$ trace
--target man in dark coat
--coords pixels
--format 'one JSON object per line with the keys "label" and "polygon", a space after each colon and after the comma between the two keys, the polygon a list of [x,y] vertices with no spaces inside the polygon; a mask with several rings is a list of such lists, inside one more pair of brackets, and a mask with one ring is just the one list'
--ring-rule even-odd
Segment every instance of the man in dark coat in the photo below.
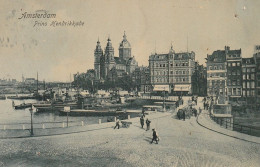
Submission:
{"label": "man in dark coat", "polygon": [[151,122],[147,117],[146,122],[147,127],[146,131],[148,131],[150,128],[150,124]]}
{"label": "man in dark coat", "polygon": [[144,119],[142,115],[140,118],[140,122],[142,129],[144,125]]}
{"label": "man in dark coat", "polygon": [[158,144],[158,137],[157,133],[155,129],[152,129],[153,133],[153,137],[151,143],[152,145],[153,141],[156,141],[156,144]]}
{"label": "man in dark coat", "polygon": [[186,114],[185,116],[185,110],[183,110],[183,119],[185,122],[185,118]]}

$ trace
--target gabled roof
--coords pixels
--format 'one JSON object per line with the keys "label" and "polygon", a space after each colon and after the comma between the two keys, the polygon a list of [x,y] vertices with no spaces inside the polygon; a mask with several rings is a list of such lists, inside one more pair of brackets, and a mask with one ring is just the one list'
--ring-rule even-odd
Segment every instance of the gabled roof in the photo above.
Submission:
{"label": "gabled roof", "polygon": [[212,55],[208,55],[207,57],[207,61],[210,62],[225,62],[226,60],[226,55],[224,50],[216,50],[218,51],[214,51]]}

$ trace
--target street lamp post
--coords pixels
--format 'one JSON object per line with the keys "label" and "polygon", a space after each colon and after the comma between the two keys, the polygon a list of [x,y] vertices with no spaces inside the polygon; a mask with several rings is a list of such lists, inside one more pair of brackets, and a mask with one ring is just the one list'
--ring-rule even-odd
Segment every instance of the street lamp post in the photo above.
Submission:
{"label": "street lamp post", "polygon": [[31,136],[33,136],[34,135],[33,130],[33,118],[32,117],[33,113],[33,109],[31,108],[29,109],[31,116]]}

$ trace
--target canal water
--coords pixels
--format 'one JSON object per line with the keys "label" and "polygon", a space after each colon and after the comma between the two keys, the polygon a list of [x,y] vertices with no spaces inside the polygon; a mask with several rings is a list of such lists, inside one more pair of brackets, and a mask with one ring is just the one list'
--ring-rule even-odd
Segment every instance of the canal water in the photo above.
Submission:
{"label": "canal water", "polygon": [[[24,109],[15,110],[12,105],[12,101],[14,101],[15,105],[17,105],[23,103],[35,103],[38,101],[34,100],[17,100],[7,99],[5,100],[0,100],[0,126],[8,125],[8,127],[11,127],[16,124],[30,124],[31,119],[31,115],[29,109],[30,108]],[[66,124],[67,118],[66,116],[61,116],[58,114],[47,112],[49,113],[39,113],[34,110],[33,113],[33,121],[36,125],[37,123],[50,122],[65,122]],[[69,121],[81,123],[83,120],[84,124],[98,124],[100,118],[102,122],[107,122],[107,117],[87,117],[79,116],[75,117],[69,116]],[[3,128],[1,127],[0,127],[1,130]]]}

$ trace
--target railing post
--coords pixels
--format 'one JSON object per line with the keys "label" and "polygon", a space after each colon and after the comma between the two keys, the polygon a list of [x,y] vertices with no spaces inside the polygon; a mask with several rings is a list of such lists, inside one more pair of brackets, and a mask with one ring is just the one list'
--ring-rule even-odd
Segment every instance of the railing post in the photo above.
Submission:
{"label": "railing post", "polygon": [[25,126],[23,125],[22,124],[23,130],[25,130]]}
{"label": "railing post", "polygon": [[4,125],[4,130],[6,130],[6,125]]}
{"label": "railing post", "polygon": [[45,125],[43,123],[42,125],[42,129],[45,129]]}
{"label": "railing post", "polygon": [[64,121],[62,125],[63,125],[63,129],[65,126]]}
{"label": "railing post", "polygon": [[81,125],[84,126],[84,122],[82,121],[81,120]]}
{"label": "railing post", "polygon": [[99,119],[99,124],[101,124],[101,119]]}
{"label": "railing post", "polygon": [[130,115],[128,115],[128,121],[130,119]]}

